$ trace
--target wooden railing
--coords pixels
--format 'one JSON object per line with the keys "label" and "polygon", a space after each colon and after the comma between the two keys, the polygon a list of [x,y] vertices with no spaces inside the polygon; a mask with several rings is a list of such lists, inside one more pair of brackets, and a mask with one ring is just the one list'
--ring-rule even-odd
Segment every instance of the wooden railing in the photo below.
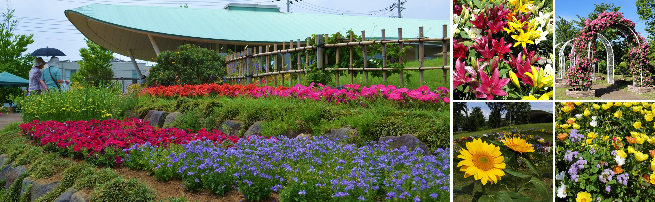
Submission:
{"label": "wooden railing", "polygon": [[[345,68],[334,68],[326,69],[334,72],[336,85],[339,86],[339,71],[348,71],[350,76],[350,84],[353,84],[353,71],[363,71],[365,79],[365,83],[369,84],[369,71],[383,71],[383,81],[387,84],[387,72],[396,70],[387,67],[387,54],[385,45],[382,46],[382,68],[368,68],[367,62],[367,46],[375,44],[398,44],[402,50],[404,43],[418,43],[419,67],[409,68],[404,68],[399,71],[400,85],[404,86],[404,71],[410,70],[415,71],[419,71],[420,83],[423,84],[425,80],[424,75],[424,70],[434,70],[441,69],[443,72],[443,82],[447,84],[449,75],[448,56],[448,49],[451,39],[447,37],[447,25],[443,25],[443,38],[424,38],[423,31],[423,26],[419,28],[419,38],[411,39],[402,39],[402,28],[398,28],[398,40],[387,40],[385,37],[385,30],[381,29],[382,35],[382,40],[373,40],[367,41],[363,30],[362,32],[362,40],[358,42],[353,40],[353,33],[350,32],[349,42],[345,43],[328,44],[323,42],[328,40],[328,35],[316,35],[316,46],[310,46],[309,42],[311,38],[307,38],[305,46],[301,47],[300,38],[296,42],[296,48],[294,48],[294,41],[291,40],[287,49],[286,42],[283,42],[281,50],[278,50],[278,44],[274,44],[272,52],[269,50],[270,46],[265,46],[265,53],[263,46],[259,46],[258,52],[253,53],[253,48],[248,48],[244,51],[228,55],[226,61],[227,71],[228,75],[233,72],[237,72],[236,75],[226,77],[226,80],[231,83],[237,83],[248,84],[252,83],[253,78],[260,78],[260,84],[269,82],[263,82],[264,77],[273,76],[274,86],[278,85],[277,75],[282,76],[281,81],[284,81],[284,74],[297,74],[297,83],[301,83],[301,75],[307,73],[307,68],[310,64],[309,58],[310,58],[309,50],[316,50],[316,56],[317,69],[323,69],[328,61],[326,48],[332,48],[349,47],[350,60],[349,67]],[[440,41],[442,45],[442,51],[440,55],[444,58],[442,67],[424,67],[424,42],[438,42]],[[281,66],[278,62],[278,54],[297,53],[297,69],[293,69],[294,64],[289,63],[289,70],[280,70],[279,66],[285,67],[285,56],[281,57]],[[353,68],[353,47],[357,46],[362,47],[363,53],[363,68]],[[254,67],[255,64],[267,64],[265,70],[260,70]],[[338,63],[340,56],[340,51],[336,51],[336,63]],[[302,64],[301,55],[304,51],[305,56],[304,67]],[[271,56],[273,56],[273,61],[272,68],[267,67],[271,60]],[[293,85],[293,79],[289,75],[289,84]],[[403,58],[398,58],[399,62],[403,63]]]}

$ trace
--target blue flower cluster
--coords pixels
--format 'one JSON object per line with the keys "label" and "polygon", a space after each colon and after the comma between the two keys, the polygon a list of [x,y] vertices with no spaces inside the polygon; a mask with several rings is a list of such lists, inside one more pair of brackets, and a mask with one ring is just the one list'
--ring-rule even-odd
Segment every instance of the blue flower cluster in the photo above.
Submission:
{"label": "blue flower cluster", "polygon": [[238,143],[229,146],[217,145],[209,140],[192,142],[183,146],[182,150],[175,152],[162,148],[155,148],[145,145],[132,149],[130,153],[146,152],[155,153],[162,152],[168,154],[166,158],[155,158],[153,162],[135,158],[148,155],[133,155],[125,161],[151,162],[154,174],[159,169],[171,169],[176,171],[176,175],[182,177],[188,189],[202,187],[220,195],[234,188],[242,192],[248,200],[263,200],[268,198],[273,191],[279,193],[283,200],[306,199],[310,197],[317,201],[335,200],[340,201],[378,201],[383,200],[392,201],[396,200],[421,201],[449,201],[449,149],[437,149],[434,154],[429,155],[418,149],[412,151],[405,148],[395,149],[388,149],[387,143],[369,143],[362,147],[336,142],[320,137],[291,139],[284,137],[270,139],[252,136],[246,139],[240,139]]}

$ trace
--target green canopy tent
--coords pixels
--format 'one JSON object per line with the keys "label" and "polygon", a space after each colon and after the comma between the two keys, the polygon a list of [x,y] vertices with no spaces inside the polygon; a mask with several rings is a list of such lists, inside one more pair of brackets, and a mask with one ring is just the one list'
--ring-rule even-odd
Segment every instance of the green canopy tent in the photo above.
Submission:
{"label": "green canopy tent", "polygon": [[29,86],[29,81],[25,79],[12,74],[7,72],[3,72],[1,73],[0,74],[0,87],[14,87]]}

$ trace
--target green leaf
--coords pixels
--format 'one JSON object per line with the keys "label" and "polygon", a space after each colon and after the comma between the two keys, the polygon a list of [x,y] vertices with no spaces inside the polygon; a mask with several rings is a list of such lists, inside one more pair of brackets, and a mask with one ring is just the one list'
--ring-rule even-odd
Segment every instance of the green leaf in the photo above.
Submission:
{"label": "green leaf", "polygon": [[536,188],[540,195],[545,198],[550,198],[548,193],[546,185],[540,180],[538,178],[532,177],[530,181]]}
{"label": "green leaf", "polygon": [[495,201],[492,195],[485,195],[481,196],[478,200],[478,202],[493,202]]}
{"label": "green leaf", "polygon": [[540,174],[534,165],[533,165],[529,159],[525,158],[523,158],[524,162],[526,162],[526,164],[537,176],[541,176]]}
{"label": "green leaf", "polygon": [[524,178],[528,178],[532,176],[528,175],[527,175],[513,170],[509,168],[505,168],[504,171],[511,175],[516,176],[514,177]]}
{"label": "green leaf", "polygon": [[498,191],[500,192],[495,193],[496,199],[496,201],[505,202],[510,202],[512,201],[511,197],[508,192],[502,191]]}

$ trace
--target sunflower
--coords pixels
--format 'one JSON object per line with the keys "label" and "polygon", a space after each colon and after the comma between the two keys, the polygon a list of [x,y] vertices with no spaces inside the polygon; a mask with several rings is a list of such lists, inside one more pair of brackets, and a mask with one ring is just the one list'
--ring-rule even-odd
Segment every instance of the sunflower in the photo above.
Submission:
{"label": "sunflower", "polygon": [[532,145],[532,144],[527,143],[526,140],[522,139],[518,137],[511,137],[506,139],[504,143],[505,145],[506,146],[513,150],[521,153],[530,152],[534,152],[534,148]]}
{"label": "sunflower", "polygon": [[480,139],[475,139],[471,142],[467,142],[466,145],[467,150],[462,148],[457,158],[464,159],[457,164],[461,171],[465,172],[464,179],[470,176],[474,176],[475,180],[480,180],[484,186],[489,181],[495,184],[505,174],[503,170],[506,166],[504,162],[504,157],[501,155],[500,148],[491,144],[484,142]]}

